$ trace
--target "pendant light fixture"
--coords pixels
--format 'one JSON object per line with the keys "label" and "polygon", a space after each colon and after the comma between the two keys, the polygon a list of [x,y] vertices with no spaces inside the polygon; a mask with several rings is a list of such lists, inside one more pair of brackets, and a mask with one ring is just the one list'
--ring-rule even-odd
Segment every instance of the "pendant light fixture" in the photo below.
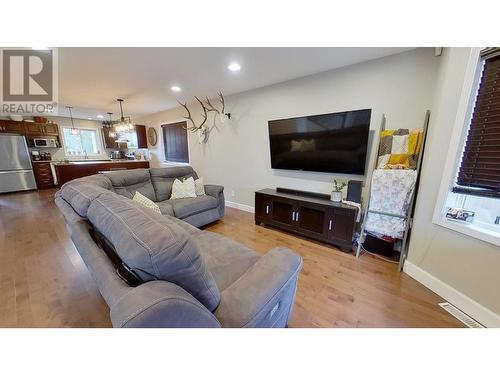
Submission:
{"label": "pendant light fixture", "polygon": [[80,130],[74,127],[74,122],[72,114],[72,108],[74,107],[69,106],[65,107],[69,110],[71,121],[72,126],[71,131],[70,131],[72,135],[78,135],[80,134]]}
{"label": "pendant light fixture", "polygon": [[122,99],[117,99],[118,103],[119,101],[121,117],[120,122],[115,125],[115,130],[117,133],[130,132],[135,129],[135,125],[131,122],[130,117],[124,117],[123,111],[122,104],[124,100]]}
{"label": "pendant light fixture", "polygon": [[[107,113],[109,116],[109,127],[113,128],[112,121],[112,114],[111,112],[107,112]],[[110,137],[114,138],[116,135],[115,130],[114,132],[113,130],[109,132],[109,137]]]}

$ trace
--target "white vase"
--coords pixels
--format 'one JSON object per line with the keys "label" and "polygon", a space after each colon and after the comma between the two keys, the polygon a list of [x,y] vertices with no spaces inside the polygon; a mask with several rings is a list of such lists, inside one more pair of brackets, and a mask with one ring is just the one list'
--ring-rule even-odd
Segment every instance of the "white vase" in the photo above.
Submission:
{"label": "white vase", "polygon": [[336,202],[341,202],[342,200],[342,192],[340,191],[332,191],[331,194],[331,201]]}

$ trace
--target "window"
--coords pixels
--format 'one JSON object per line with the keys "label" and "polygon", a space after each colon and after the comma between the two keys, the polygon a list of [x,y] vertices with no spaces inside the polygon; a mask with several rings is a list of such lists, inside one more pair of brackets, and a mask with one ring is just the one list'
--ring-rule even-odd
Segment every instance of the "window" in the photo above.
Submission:
{"label": "window", "polygon": [[177,123],[162,125],[163,144],[164,148],[165,161],[171,162],[189,163],[188,145],[187,132],[186,128],[187,124],[185,121]]}
{"label": "window", "polygon": [[[500,54],[500,48],[489,48],[484,50],[472,49],[466,74],[466,79],[459,107],[448,158],[438,200],[434,214],[433,222],[451,229],[500,246]],[[467,222],[446,218],[447,210],[456,208],[474,212],[473,221]]]}
{"label": "window", "polygon": [[500,197],[500,54],[489,58],[485,58],[478,90],[461,159],[455,186],[452,190],[455,192],[479,196]]}
{"label": "window", "polygon": [[96,156],[100,154],[100,149],[98,145],[98,139],[97,130],[93,129],[79,129],[79,134],[72,134],[71,129],[64,127],[63,131],[65,150],[65,154],[69,156],[84,156],[82,155]]}

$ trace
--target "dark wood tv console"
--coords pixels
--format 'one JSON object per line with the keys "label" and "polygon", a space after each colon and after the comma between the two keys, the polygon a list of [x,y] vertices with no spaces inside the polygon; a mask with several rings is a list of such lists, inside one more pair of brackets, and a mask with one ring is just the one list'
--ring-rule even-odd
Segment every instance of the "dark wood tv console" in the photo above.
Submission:
{"label": "dark wood tv console", "polygon": [[308,237],[337,246],[344,251],[352,251],[352,239],[355,227],[355,220],[358,208],[345,204],[333,202],[328,199],[328,195],[279,188],[277,189],[263,189],[255,193],[255,221],[257,225],[263,224]]}

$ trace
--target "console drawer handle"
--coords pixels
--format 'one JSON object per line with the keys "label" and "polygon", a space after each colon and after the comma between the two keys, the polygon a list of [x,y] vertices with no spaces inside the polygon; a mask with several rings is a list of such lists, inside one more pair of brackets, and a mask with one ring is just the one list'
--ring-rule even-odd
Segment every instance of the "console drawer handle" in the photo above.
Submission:
{"label": "console drawer handle", "polygon": [[332,230],[332,221],[330,218],[329,223],[329,230]]}
{"label": "console drawer handle", "polygon": [[269,214],[269,205],[266,205],[266,214]]}

